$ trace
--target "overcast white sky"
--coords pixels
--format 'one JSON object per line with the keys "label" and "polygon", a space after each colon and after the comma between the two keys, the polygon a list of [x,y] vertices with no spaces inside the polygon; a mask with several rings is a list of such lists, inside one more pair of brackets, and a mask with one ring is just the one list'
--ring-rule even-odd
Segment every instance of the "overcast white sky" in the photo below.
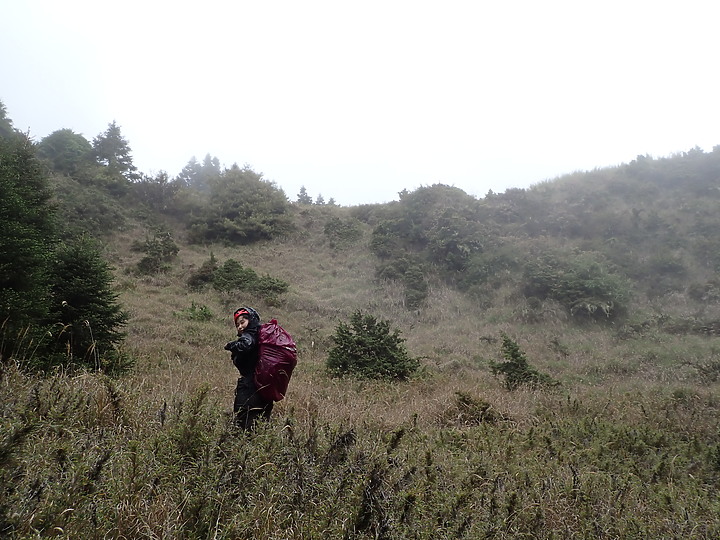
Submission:
{"label": "overcast white sky", "polygon": [[212,0],[196,1],[0,0],[0,95],[15,126],[38,139],[67,127],[91,140],[115,120],[130,143],[135,164],[146,175],[164,170],[174,177],[192,157],[216,156],[224,166],[247,164],[279,185],[293,201],[302,185],[314,199],[319,194],[345,205],[396,200],[398,191],[436,183],[452,184],[475,196],[529,185],[567,173],[629,162],[641,153],[661,157],[698,146],[707,152],[720,143],[720,78],[718,68],[720,3],[713,0],[653,1],[513,0],[474,1]]}

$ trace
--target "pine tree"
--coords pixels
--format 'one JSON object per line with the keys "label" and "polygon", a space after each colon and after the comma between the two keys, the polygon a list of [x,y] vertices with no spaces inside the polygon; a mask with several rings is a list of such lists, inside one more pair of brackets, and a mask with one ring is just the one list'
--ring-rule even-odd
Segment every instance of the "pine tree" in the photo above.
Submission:
{"label": "pine tree", "polygon": [[99,164],[106,166],[111,173],[120,175],[129,180],[134,180],[138,179],[137,169],[133,163],[131,155],[131,150],[128,141],[123,137],[119,126],[113,121],[105,132],[97,136],[93,141],[92,147],[96,158]]}
{"label": "pine tree", "polygon": [[300,190],[297,197],[297,202],[300,204],[312,204],[313,202],[312,198],[309,196],[305,187],[306,186],[301,186]]}
{"label": "pine tree", "polygon": [[37,148],[37,153],[38,157],[48,160],[53,170],[64,174],[73,175],[81,164],[92,161],[92,146],[82,135],[74,133],[71,129],[62,129],[54,132],[42,139]]}
{"label": "pine tree", "polygon": [[49,291],[48,270],[55,237],[53,210],[49,203],[51,195],[47,178],[39,162],[35,159],[33,145],[26,137],[19,136],[7,138],[0,137],[0,322],[2,326],[0,344],[0,358],[6,358],[16,353],[22,342],[31,339],[25,332],[32,327],[32,323],[45,315]]}
{"label": "pine tree", "polygon": [[4,138],[13,136],[16,132],[13,126],[12,120],[7,117],[6,108],[4,104],[0,99],[0,138]]}
{"label": "pine tree", "polygon": [[125,335],[121,328],[126,324],[128,316],[117,301],[118,296],[112,289],[113,278],[111,270],[100,254],[98,247],[85,236],[71,244],[63,244],[57,251],[53,266],[52,279],[52,299],[50,316],[48,322],[52,323],[55,351],[63,353],[70,364],[78,364],[96,368],[103,368],[102,361],[109,352],[112,357],[113,348],[123,340]]}

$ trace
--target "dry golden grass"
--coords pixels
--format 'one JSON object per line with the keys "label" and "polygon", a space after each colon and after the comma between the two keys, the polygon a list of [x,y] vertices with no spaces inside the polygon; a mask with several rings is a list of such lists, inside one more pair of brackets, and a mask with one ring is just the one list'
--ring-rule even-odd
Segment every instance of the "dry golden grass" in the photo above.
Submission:
{"label": "dry golden grass", "polygon": [[[481,397],[522,425],[532,423],[538,406],[561,398],[537,392],[507,392],[488,370],[488,360],[500,360],[500,333],[505,333],[515,339],[534,366],[564,383],[560,393],[581,401],[602,402],[636,392],[670,395],[674,389],[695,385],[696,372],[682,363],[700,360],[708,350],[703,338],[653,335],[651,339],[620,339],[617,333],[600,326],[579,327],[551,305],[536,323],[526,323],[526,308],[509,287],[494,291],[489,308],[445,285],[432,283],[427,306],[415,312],[404,308],[402,292],[395,283],[376,281],[373,259],[368,250],[369,227],[360,243],[343,249],[332,249],[323,234],[323,215],[308,218],[304,228],[290,239],[248,246],[199,246],[183,244],[170,274],[140,278],[128,274],[140,256],[127,249],[138,232],[130,231],[112,243],[119,284],[124,284],[120,300],[131,313],[127,348],[139,361],[127,384],[133,385],[156,405],[183,399],[207,383],[217,404],[229,412],[237,374],[222,346],[235,336],[230,314],[239,304],[255,305],[265,320],[275,316],[297,340],[300,354],[287,399],[277,404],[275,416],[291,415],[299,419],[315,414],[326,423],[372,425],[388,431],[412,420],[429,426],[437,422],[454,402],[457,391]],[[412,355],[421,357],[425,375],[409,383],[389,383],[330,379],[324,372],[325,358],[335,327],[358,308],[390,321],[402,334]],[[251,295],[221,294],[211,289],[198,293],[189,291],[184,284],[191,272],[199,268],[212,252],[220,263],[232,257],[261,274],[269,274],[290,282],[290,290],[275,306]],[[177,315],[194,304],[205,306],[216,316],[209,322],[190,321]],[[697,390],[702,394],[717,390],[717,385]]]}
{"label": "dry golden grass", "polygon": [[[403,292],[391,282],[376,282],[366,237],[347,249],[332,249],[322,234],[322,220],[315,216],[295,238],[263,245],[206,247],[183,244],[169,274],[138,278],[132,271],[141,255],[128,249],[142,231],[128,231],[107,247],[120,285],[120,301],[131,314],[125,348],[138,362],[130,374],[115,381],[97,373],[37,380],[6,368],[0,389],[5,433],[0,443],[0,474],[15,479],[0,525],[23,539],[50,536],[128,538],[467,538],[648,537],[711,538],[720,533],[716,492],[720,481],[720,391],[718,380],[703,379],[695,365],[718,358],[718,350],[707,337],[667,335],[652,329],[638,335],[598,326],[577,327],[550,304],[539,318],[508,286],[489,292],[482,305],[443,284],[432,283],[427,307],[413,312],[403,306]],[[242,303],[256,307],[265,320],[275,316],[299,343],[299,359],[286,399],[276,404],[271,421],[249,438],[233,430],[229,422],[237,373],[222,346],[235,335],[230,313]],[[412,355],[421,358],[421,372],[407,383],[329,377],[324,368],[335,327],[358,309],[368,311],[400,330]],[[274,304],[252,295],[189,291],[184,282],[213,252],[220,263],[232,257],[253,270],[287,280],[291,290]],[[501,333],[515,340],[534,367],[563,383],[557,390],[508,390],[489,372],[489,360],[501,360]],[[214,316],[205,322],[187,316],[192,305],[209,310]]]}

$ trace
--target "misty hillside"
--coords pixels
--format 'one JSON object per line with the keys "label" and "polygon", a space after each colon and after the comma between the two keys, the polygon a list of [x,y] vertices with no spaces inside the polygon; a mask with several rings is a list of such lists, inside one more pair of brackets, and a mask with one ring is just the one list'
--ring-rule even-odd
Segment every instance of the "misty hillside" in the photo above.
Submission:
{"label": "misty hillside", "polygon": [[[398,290],[397,304],[410,312],[421,312],[433,303],[433,292],[445,287],[486,309],[513,304],[515,312],[501,317],[521,317],[524,322],[542,321],[549,312],[566,322],[608,325],[658,325],[670,332],[715,332],[718,324],[720,250],[718,204],[720,197],[720,152],[692,151],[659,160],[641,156],[631,164],[563,177],[525,189],[514,189],[477,199],[452,186],[436,185],[401,193],[399,202],[352,207],[285,201],[282,191],[249,169],[222,170],[199,186],[147,179],[126,183],[120,196],[98,185],[93,199],[81,203],[72,193],[89,192],[65,175],[57,181],[67,183],[59,201],[69,216],[82,215],[95,220],[109,246],[132,227],[137,242],[167,232],[184,249],[198,250],[203,246],[288,282],[290,294],[305,295],[310,306],[336,302],[341,313],[364,306],[380,286]],[[170,260],[160,273],[172,277],[177,264]],[[329,272],[349,272],[342,280],[322,276]],[[348,267],[357,264],[363,267],[360,275]],[[348,303],[348,295],[365,301]]]}
{"label": "misty hillside", "polygon": [[[222,170],[217,159],[208,154],[201,162],[193,158],[175,179],[162,172],[150,177],[133,166],[130,145],[114,122],[91,142],[69,129],[61,129],[33,144],[37,163],[47,177],[59,241],[69,244],[89,236],[101,241],[105,259],[115,266],[115,277],[126,287],[140,279],[174,283],[193,293],[246,299],[312,322],[313,331],[327,337],[336,322],[354,310],[371,308],[414,328],[428,323],[425,312],[468,314],[483,323],[589,325],[615,332],[638,332],[652,329],[670,333],[704,335],[717,333],[720,316],[720,245],[717,208],[720,195],[720,148],[708,153],[695,149],[664,158],[639,157],[629,164],[569,175],[525,189],[512,189],[478,199],[454,187],[438,184],[400,193],[399,202],[344,207],[309,196],[304,187],[295,199],[245,165]],[[239,270],[256,276],[236,283],[213,284],[214,273],[236,274]],[[3,112],[6,135],[15,131]]]}
{"label": "misty hillside", "polygon": [[[90,142],[67,128],[33,142],[16,131],[0,106],[0,306],[3,311],[0,378],[0,536],[11,538],[420,538],[716,538],[720,532],[720,403],[717,398],[720,381],[720,239],[720,146],[709,154],[696,149],[663,158],[640,157],[629,163],[475,198],[455,187],[438,184],[400,193],[398,202],[345,207],[311,197],[304,189],[294,197],[247,166],[222,169],[212,156],[190,162],[178,177],[149,176],[134,168],[129,144],[114,123]],[[237,372],[222,346],[236,335],[230,314],[241,305],[252,305],[266,321],[276,317],[297,341],[299,359],[286,396],[253,435],[239,433],[230,420]],[[360,313],[388,323],[418,369],[410,375],[390,379],[331,371],[329,359],[340,337],[339,327]]]}

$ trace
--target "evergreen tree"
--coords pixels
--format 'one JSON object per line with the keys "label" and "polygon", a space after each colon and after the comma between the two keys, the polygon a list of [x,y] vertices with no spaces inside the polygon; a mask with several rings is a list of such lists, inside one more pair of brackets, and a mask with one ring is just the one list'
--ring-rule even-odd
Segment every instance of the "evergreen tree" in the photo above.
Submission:
{"label": "evergreen tree", "polygon": [[192,224],[192,236],[194,241],[211,240],[222,240],[244,244],[281,235],[292,230],[292,220],[289,214],[289,204],[284,192],[272,182],[264,180],[261,175],[246,167],[241,169],[235,165],[223,173],[211,183],[209,200],[208,204]]}
{"label": "evergreen tree", "polygon": [[55,351],[64,355],[64,361],[98,369],[104,367],[103,360],[113,356],[113,350],[126,336],[120,329],[127,323],[128,316],[117,301],[118,295],[112,290],[113,278],[111,270],[100,254],[98,247],[85,236],[73,243],[61,245],[55,256],[52,274],[52,301],[48,322],[52,324]]}
{"label": "evergreen tree", "polygon": [[309,196],[305,187],[306,186],[301,186],[300,190],[297,197],[297,202],[300,204],[312,204],[313,202],[312,198]]}
{"label": "evergreen tree", "polygon": [[130,147],[128,141],[123,137],[119,126],[113,121],[105,132],[97,136],[93,141],[92,147],[96,158],[99,164],[106,166],[112,174],[118,174],[129,180],[135,180],[138,178],[137,169],[134,165],[132,160]]}
{"label": "evergreen tree", "polygon": [[24,136],[0,138],[0,324],[2,328],[0,339],[0,357],[5,358],[15,353],[23,338],[18,337],[36,321],[45,315],[49,290],[48,269],[55,236],[53,221],[53,210],[49,203],[51,195],[47,178],[35,157],[32,143]]}
{"label": "evergreen tree", "polygon": [[201,167],[194,155],[181,171],[176,178],[176,180],[184,185],[189,187],[195,183],[195,179],[200,175],[201,171]]}
{"label": "evergreen tree", "polygon": [[315,202],[316,205],[324,205],[325,203],[325,201],[322,195],[323,194],[318,194],[318,195]]}
{"label": "evergreen tree", "polygon": [[201,165],[194,156],[190,160],[177,177],[177,180],[186,186],[201,192],[209,192],[211,180],[218,177],[221,173],[220,163],[218,157],[212,157],[208,152]]}
{"label": "evergreen tree", "polygon": [[53,170],[64,174],[73,175],[81,164],[88,162],[91,158],[92,154],[92,146],[82,135],[74,133],[71,129],[62,129],[54,132],[41,140],[37,148],[37,153],[38,157],[48,160]]}
{"label": "evergreen tree", "polygon": [[[57,249],[60,232],[54,215],[49,184],[44,168],[35,156],[35,147],[25,136],[0,137],[0,361],[14,358],[33,368],[55,363],[80,363],[100,367],[100,360],[108,349],[118,344],[125,335],[118,329],[128,320],[110,287],[112,280],[109,269],[100,256],[99,250],[85,240]],[[47,339],[47,329],[57,338],[51,341]]]}
{"label": "evergreen tree", "polygon": [[13,126],[12,120],[7,117],[7,112],[4,104],[0,99],[0,138],[10,137],[15,134],[15,130]]}

